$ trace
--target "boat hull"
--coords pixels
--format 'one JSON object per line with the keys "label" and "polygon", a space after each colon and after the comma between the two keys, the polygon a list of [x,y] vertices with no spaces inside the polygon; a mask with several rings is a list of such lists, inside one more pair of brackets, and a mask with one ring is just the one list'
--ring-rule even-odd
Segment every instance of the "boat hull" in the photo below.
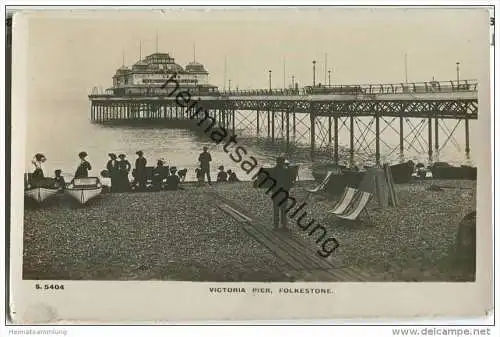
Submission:
{"label": "boat hull", "polygon": [[477,180],[477,168],[473,167],[464,166],[460,167],[448,166],[431,166],[431,171],[433,179],[446,179],[469,180]]}
{"label": "boat hull", "polygon": [[412,178],[412,174],[414,173],[414,167],[413,163],[409,162],[405,162],[407,163],[404,163],[392,165],[390,167],[392,177],[395,184],[401,184],[410,182]]}
{"label": "boat hull", "polygon": [[39,203],[41,203],[58,193],[59,189],[48,188],[42,187],[37,187],[31,189],[25,190],[25,196]]}
{"label": "boat hull", "polygon": [[72,198],[81,204],[85,204],[92,199],[93,199],[98,196],[102,193],[102,187],[98,187],[94,188],[71,188],[66,189],[66,193]]}

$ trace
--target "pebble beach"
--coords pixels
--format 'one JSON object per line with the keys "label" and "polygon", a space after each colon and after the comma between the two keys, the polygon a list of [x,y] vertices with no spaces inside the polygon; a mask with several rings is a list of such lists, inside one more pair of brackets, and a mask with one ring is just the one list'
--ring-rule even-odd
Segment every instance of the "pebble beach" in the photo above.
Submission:
{"label": "pebble beach", "polygon": [[[233,201],[247,214],[272,228],[272,203],[265,190],[253,188],[250,182],[201,186],[186,184],[184,190],[173,191],[103,194],[82,207],[74,204],[63,195],[58,196],[43,206],[26,205],[24,215],[23,279],[94,280],[171,280],[194,281],[296,281],[286,273],[287,265],[268,249],[241,229],[241,224],[218,208],[213,192]],[[339,241],[340,245],[330,256],[332,263],[340,268],[353,266],[384,281],[452,281],[457,277],[447,270],[461,219],[476,208],[476,182],[464,180],[423,180],[394,186],[400,206],[380,209],[376,200],[368,205],[370,220],[363,218],[361,223],[345,224],[329,216],[327,211],[334,207],[336,200],[325,195],[315,196],[307,200],[307,211]],[[299,181],[291,194],[300,202],[306,199],[306,189],[316,186],[315,181]],[[290,220],[291,235],[314,247],[316,242]],[[441,186],[440,190],[428,189],[432,185]]]}

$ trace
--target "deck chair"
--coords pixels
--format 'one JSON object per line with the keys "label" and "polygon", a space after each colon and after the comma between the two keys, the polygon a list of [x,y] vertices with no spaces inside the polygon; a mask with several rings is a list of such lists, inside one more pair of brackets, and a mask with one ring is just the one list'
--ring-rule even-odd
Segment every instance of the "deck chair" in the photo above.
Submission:
{"label": "deck chair", "polygon": [[328,171],[325,177],[321,183],[314,188],[312,189],[306,189],[307,194],[307,198],[309,198],[311,195],[324,191],[324,190],[331,178],[334,172],[332,171]]}
{"label": "deck chair", "polygon": [[349,207],[352,204],[357,192],[359,192],[356,188],[346,187],[346,188],[341,198],[334,208],[328,212],[337,215],[342,215]]}
{"label": "deck chair", "polygon": [[366,208],[367,205],[371,199],[372,195],[371,193],[362,191],[358,191],[358,196],[353,203],[352,207],[344,214],[336,214],[337,217],[346,220],[354,221],[358,219],[358,218],[362,212],[366,214],[371,223],[371,220],[369,214]]}

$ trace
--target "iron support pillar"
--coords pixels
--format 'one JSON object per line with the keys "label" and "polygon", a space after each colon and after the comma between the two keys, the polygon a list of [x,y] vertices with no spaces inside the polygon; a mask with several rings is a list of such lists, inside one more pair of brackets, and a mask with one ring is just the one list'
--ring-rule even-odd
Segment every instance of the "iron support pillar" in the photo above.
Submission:
{"label": "iron support pillar", "polygon": [[434,150],[435,162],[439,161],[439,120],[436,116],[435,120],[434,131]]}
{"label": "iron support pillar", "polygon": [[310,156],[312,161],[314,160],[315,152],[315,121],[316,117],[313,111],[310,114]]}
{"label": "iron support pillar", "polygon": [[429,163],[432,163],[432,157],[433,153],[432,144],[432,118],[429,118],[428,121],[428,155]]}
{"label": "iron support pillar", "polygon": [[465,121],[465,149],[466,159],[469,160],[470,158],[470,149],[469,126],[469,120],[466,116]]}
{"label": "iron support pillar", "polygon": [[349,149],[350,157],[349,161],[350,163],[350,167],[353,167],[354,163],[354,118],[351,114],[350,119],[350,151]]}
{"label": "iron support pillar", "polygon": [[334,142],[334,161],[337,165],[339,161],[338,144],[338,118],[336,115],[334,118],[334,137],[335,135]]}
{"label": "iron support pillar", "polygon": [[401,115],[401,117],[399,117],[399,157],[401,164],[404,160],[404,119]]}
{"label": "iron support pillar", "polygon": [[376,127],[375,136],[376,138],[375,143],[376,147],[375,152],[375,158],[376,166],[380,167],[380,119],[378,115],[376,116],[375,117],[375,129]]}

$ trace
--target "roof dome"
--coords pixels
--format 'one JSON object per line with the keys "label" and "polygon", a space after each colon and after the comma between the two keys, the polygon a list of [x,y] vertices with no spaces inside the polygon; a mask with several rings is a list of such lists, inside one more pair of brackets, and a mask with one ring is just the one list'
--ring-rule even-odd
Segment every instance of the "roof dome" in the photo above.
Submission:
{"label": "roof dome", "polygon": [[207,70],[206,70],[202,64],[194,61],[192,62],[190,62],[185,68],[187,72],[191,73],[208,74]]}

